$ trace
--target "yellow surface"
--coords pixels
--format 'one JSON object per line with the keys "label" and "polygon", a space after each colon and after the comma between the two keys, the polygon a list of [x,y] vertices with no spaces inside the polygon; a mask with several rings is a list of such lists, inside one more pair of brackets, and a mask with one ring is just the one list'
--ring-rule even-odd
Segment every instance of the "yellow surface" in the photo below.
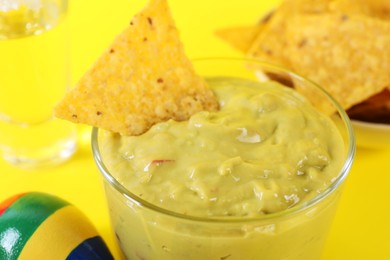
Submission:
{"label": "yellow surface", "polygon": [[[346,184],[343,196],[325,248],[323,259],[327,260],[350,259],[390,259],[390,204],[389,200],[390,168],[390,147],[384,150],[376,150],[358,149],[354,165]],[[92,159],[89,141],[89,128],[80,127],[80,148],[72,159],[66,163],[57,167],[32,171],[20,170],[0,160],[0,201],[20,192],[33,191],[42,191],[57,195],[71,202],[85,213],[95,225],[108,244],[115,256],[119,257],[110,228],[100,175]],[[170,0],[170,4],[188,54],[192,58],[208,56],[240,56],[240,54],[214,36],[215,30],[226,26],[252,24],[258,21],[259,17],[271,9],[279,1],[253,0],[202,0],[194,1]],[[129,23],[132,16],[145,4],[147,0],[119,0],[113,1],[71,0],[69,13],[72,51],[72,83],[76,81],[92,63],[113,38],[117,34]]]}

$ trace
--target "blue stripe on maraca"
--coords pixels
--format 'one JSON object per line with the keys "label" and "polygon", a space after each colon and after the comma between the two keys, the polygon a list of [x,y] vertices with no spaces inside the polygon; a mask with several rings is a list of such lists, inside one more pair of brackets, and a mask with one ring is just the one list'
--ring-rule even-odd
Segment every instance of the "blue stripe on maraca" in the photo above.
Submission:
{"label": "blue stripe on maraca", "polygon": [[67,260],[82,260],[86,259],[91,260],[112,260],[114,259],[105,243],[101,237],[100,236],[97,236],[87,239],[80,244],[70,253],[66,259]]}

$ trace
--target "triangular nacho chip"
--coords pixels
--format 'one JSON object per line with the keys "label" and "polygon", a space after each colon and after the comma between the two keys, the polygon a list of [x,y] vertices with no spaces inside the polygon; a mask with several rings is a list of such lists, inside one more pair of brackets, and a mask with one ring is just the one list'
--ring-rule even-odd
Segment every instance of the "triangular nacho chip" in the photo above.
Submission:
{"label": "triangular nacho chip", "polygon": [[218,106],[217,100],[202,78],[196,74],[191,63],[185,54],[183,46],[179,38],[179,34],[172,17],[166,0],[151,0],[144,10],[135,16],[126,30],[116,38],[112,44],[98,60],[89,72],[81,78],[77,86],[68,93],[55,109],[55,116],[78,123],[83,123],[105,129],[125,135],[139,135],[148,130],[152,125],[165,120],[172,119],[180,121],[188,119],[193,114],[202,110],[216,110]]}
{"label": "triangular nacho chip", "polygon": [[246,53],[249,49],[252,44],[252,43],[255,38],[260,32],[260,31],[264,25],[262,24],[257,24],[259,25],[249,26],[241,26],[222,29],[219,30],[215,32],[217,36],[229,43],[233,47],[239,51],[243,53]]}
{"label": "triangular nacho chip", "polygon": [[247,53],[252,45],[254,41],[261,32],[263,28],[273,15],[273,11],[271,11],[260,18],[259,22],[255,25],[237,26],[217,30],[215,33],[217,36],[229,43],[233,47],[243,53]]}
{"label": "triangular nacho chip", "polygon": [[[305,75],[325,88],[332,96],[336,97],[343,108],[347,109],[353,105],[361,102],[385,89],[390,83],[390,49],[386,47],[390,45],[390,23],[364,16],[336,14],[309,15],[300,15],[289,20],[285,36],[290,41],[287,49],[291,69]],[[370,37],[366,36],[369,31]],[[300,29],[296,30],[298,25]]]}
{"label": "triangular nacho chip", "polygon": [[284,0],[277,9],[273,11],[272,15],[259,33],[253,41],[251,46],[248,51],[248,56],[280,65],[285,67],[289,67],[289,62],[288,58],[289,54],[286,50],[286,47],[289,43],[289,39],[285,37],[285,32],[291,18],[297,15],[304,14],[322,13],[328,10],[329,0]]}

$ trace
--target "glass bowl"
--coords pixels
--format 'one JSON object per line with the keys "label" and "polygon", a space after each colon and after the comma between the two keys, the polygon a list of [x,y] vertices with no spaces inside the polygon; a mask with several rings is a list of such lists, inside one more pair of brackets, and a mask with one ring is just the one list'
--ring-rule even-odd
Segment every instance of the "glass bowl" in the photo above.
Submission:
{"label": "glass bowl", "polygon": [[110,171],[106,160],[102,155],[100,146],[101,130],[94,128],[92,135],[92,147],[94,159],[102,175],[111,218],[111,222],[119,245],[125,256],[129,259],[267,259],[319,259],[341,194],[344,181],[350,170],[354,158],[355,146],[353,131],[349,120],[345,112],[334,99],[320,87],[308,80],[291,72],[275,66],[255,60],[228,58],[207,58],[194,60],[194,66],[196,71],[205,78],[216,77],[225,77],[242,78],[255,81],[266,81],[272,79],[277,81],[289,88],[293,87],[308,99],[319,112],[327,115],[333,121],[341,135],[344,143],[343,163],[332,183],[313,198],[300,204],[279,212],[254,217],[212,218],[193,216],[179,213],[159,207],[144,200],[126,188],[117,178],[115,171]]}

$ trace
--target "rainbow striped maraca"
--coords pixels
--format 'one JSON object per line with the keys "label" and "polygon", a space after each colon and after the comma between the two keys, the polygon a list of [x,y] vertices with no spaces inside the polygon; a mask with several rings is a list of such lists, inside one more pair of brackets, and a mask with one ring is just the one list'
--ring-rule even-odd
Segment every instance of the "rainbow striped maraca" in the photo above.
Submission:
{"label": "rainbow striped maraca", "polygon": [[69,260],[82,259],[113,259],[105,243],[99,235],[94,227],[82,212],[72,205],[62,199],[45,193],[32,192],[14,196],[5,201],[0,204],[0,259],[14,260],[33,259],[65,259]]}

